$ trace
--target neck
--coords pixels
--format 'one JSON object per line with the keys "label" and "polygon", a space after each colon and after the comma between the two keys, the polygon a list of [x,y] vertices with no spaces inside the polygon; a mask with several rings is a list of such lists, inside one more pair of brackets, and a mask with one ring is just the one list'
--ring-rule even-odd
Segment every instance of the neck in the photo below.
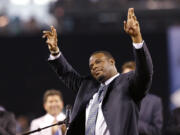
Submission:
{"label": "neck", "polygon": [[101,83],[105,83],[107,80],[111,78],[117,74],[118,74],[117,70],[113,72],[110,74],[112,75],[107,78],[101,81]]}
{"label": "neck", "polygon": [[56,117],[61,113],[52,114],[48,113],[54,117]]}

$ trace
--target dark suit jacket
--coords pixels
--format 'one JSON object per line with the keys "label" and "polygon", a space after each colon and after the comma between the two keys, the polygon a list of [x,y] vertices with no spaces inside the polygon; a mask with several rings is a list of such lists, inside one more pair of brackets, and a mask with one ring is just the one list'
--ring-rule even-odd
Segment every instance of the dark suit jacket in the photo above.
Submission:
{"label": "dark suit jacket", "polygon": [[14,115],[12,113],[5,111],[0,111],[0,135],[15,135],[16,133],[16,121]]}
{"label": "dark suit jacket", "polygon": [[177,108],[173,110],[171,118],[166,129],[166,134],[169,135],[180,135],[180,108]]}
{"label": "dark suit jacket", "polygon": [[[102,109],[104,117],[111,135],[138,135],[138,131],[137,124],[138,118],[139,104],[141,100],[145,95],[151,83],[152,77],[152,63],[150,55],[147,48],[145,44],[144,44],[143,48],[139,49],[134,49],[134,53],[137,67],[136,66],[136,71],[125,74],[121,74],[115,79],[111,82],[105,94],[104,98],[102,102]],[[99,83],[91,77],[83,77],[76,72],[72,67],[66,60],[62,54],[61,54],[60,58],[49,62],[52,66],[55,71],[59,76],[59,77],[64,83],[68,88],[72,89],[77,92],[77,94],[73,109],[71,119],[71,123],[67,135],[85,135],[85,118],[86,106],[89,102],[93,95],[98,91]]]}
{"label": "dark suit jacket", "polygon": [[141,103],[141,105],[139,117],[138,126],[140,135],[161,135],[161,131],[163,124],[162,107],[162,103],[160,98],[152,94],[147,94],[143,99]]}

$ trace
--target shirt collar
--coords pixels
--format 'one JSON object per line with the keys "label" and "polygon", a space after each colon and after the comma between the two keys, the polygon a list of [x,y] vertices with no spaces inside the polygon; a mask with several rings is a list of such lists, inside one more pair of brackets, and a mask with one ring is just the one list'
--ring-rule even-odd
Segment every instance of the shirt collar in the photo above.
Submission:
{"label": "shirt collar", "polygon": [[52,123],[53,122],[55,118],[58,120],[56,121],[63,121],[65,118],[65,114],[61,112],[61,114],[60,112],[58,116],[57,114],[57,117],[52,116],[51,114],[47,113],[45,116],[45,120],[48,122]]}
{"label": "shirt collar", "polygon": [[115,79],[115,78],[119,76],[119,73],[117,73],[117,74],[107,80],[106,80],[104,84],[101,83],[101,85],[105,85],[103,84],[108,85]]}

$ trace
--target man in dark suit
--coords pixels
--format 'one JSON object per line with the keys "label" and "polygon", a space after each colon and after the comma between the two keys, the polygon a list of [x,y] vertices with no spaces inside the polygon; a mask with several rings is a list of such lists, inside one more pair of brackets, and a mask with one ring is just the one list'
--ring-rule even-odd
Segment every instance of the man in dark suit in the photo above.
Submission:
{"label": "man in dark suit", "polygon": [[13,113],[11,113],[7,111],[1,107],[0,108],[0,135],[15,135],[16,133],[16,121]]}
{"label": "man in dark suit", "polygon": [[101,51],[93,53],[90,57],[89,61],[89,65],[92,77],[84,77],[75,71],[72,67],[66,60],[63,55],[59,50],[57,43],[56,31],[53,26],[51,29],[52,32],[48,31],[43,31],[44,35],[42,36],[47,38],[46,44],[47,43],[51,54],[49,60],[49,62],[59,77],[64,83],[67,87],[77,92],[77,94],[72,113],[70,126],[67,132],[67,135],[138,135],[138,130],[137,125],[139,106],[141,100],[145,95],[151,84],[153,70],[151,58],[147,48],[142,38],[140,30],[139,24],[134,13],[134,9],[130,8],[128,11],[128,17],[127,21],[124,21],[124,29],[126,33],[130,35],[133,43],[133,47],[136,63],[137,66],[135,72],[131,72],[126,74],[120,74],[118,73],[115,65],[115,61],[111,54],[105,51]]}
{"label": "man in dark suit", "polygon": [[[163,118],[162,113],[163,109],[161,100],[162,99],[157,96],[152,94],[147,94],[143,99],[141,103],[140,110],[138,125],[138,127],[140,135],[161,135],[161,132],[163,124]],[[135,69],[136,65],[134,61],[131,61],[124,63],[122,67],[122,73],[125,73],[136,70]]]}

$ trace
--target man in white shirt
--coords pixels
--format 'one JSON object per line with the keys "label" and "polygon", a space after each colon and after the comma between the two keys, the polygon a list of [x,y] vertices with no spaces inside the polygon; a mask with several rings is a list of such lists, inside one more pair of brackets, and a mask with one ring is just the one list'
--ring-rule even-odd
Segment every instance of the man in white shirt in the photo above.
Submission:
{"label": "man in white shirt", "polygon": [[[44,108],[47,113],[43,116],[32,121],[31,123],[30,130],[36,130],[36,129],[45,127],[58,122],[58,121],[62,121],[64,120],[66,116],[65,115],[62,111],[64,106],[63,99],[61,92],[56,90],[47,90],[45,93],[43,98]],[[42,131],[34,133],[33,135],[64,135],[66,131],[66,129],[65,125],[60,125],[62,126],[56,126],[42,130]]]}

